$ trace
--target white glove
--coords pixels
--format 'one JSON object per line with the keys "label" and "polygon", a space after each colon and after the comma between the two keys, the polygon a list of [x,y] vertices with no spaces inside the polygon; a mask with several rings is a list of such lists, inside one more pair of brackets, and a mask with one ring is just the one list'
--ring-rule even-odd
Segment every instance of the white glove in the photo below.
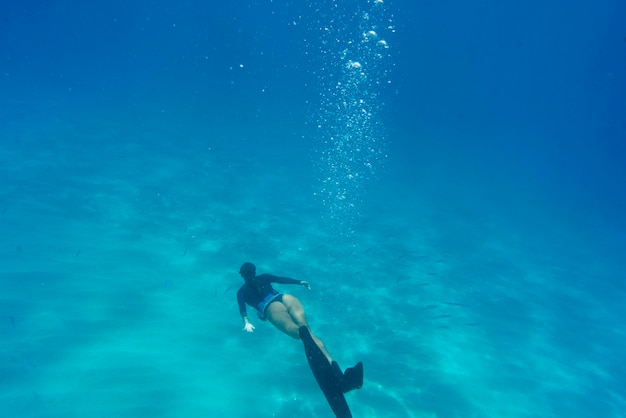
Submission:
{"label": "white glove", "polygon": [[252,333],[254,331],[255,327],[250,322],[246,322],[243,329],[244,330],[250,333]]}
{"label": "white glove", "polygon": [[311,288],[310,284],[306,281],[302,281],[301,280],[300,285],[303,287],[309,290],[311,290]]}

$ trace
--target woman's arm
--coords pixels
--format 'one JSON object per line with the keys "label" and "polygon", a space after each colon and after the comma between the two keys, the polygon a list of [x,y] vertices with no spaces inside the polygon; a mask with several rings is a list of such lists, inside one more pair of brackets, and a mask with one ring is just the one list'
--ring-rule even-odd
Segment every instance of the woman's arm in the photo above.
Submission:
{"label": "woman's arm", "polygon": [[253,332],[255,328],[250,322],[247,316],[247,310],[245,300],[242,289],[240,289],[237,294],[237,298],[241,317],[244,323],[244,330],[248,332]]}
{"label": "woman's arm", "polygon": [[271,275],[267,274],[269,275],[262,275],[264,276],[268,276],[268,277],[270,283],[287,284],[298,284],[301,286],[310,290],[311,289],[310,284],[306,281],[298,280],[290,278]]}

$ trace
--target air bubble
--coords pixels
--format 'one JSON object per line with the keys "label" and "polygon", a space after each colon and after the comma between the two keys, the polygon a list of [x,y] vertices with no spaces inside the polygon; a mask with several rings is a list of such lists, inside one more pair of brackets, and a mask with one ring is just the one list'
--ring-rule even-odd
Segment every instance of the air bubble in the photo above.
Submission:
{"label": "air bubble", "polygon": [[321,36],[319,53],[310,55],[324,60],[321,66],[315,67],[320,83],[320,104],[315,125],[321,149],[317,151],[320,155],[319,178],[322,186],[318,193],[330,216],[343,225],[347,225],[358,218],[359,209],[366,197],[368,187],[383,162],[386,133],[380,114],[383,105],[381,95],[388,82],[389,66],[393,63],[388,63],[387,42],[382,36],[388,34],[391,20],[385,13],[382,0],[371,0],[368,7],[359,14],[354,14],[349,7],[336,3],[337,7],[323,16],[325,20],[315,25],[316,36]]}

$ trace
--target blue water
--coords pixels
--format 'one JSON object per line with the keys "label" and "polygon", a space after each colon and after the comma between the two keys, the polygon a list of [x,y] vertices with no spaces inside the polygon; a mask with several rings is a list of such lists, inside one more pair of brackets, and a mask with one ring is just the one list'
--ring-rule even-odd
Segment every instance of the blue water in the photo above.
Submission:
{"label": "blue water", "polygon": [[255,334],[243,333],[235,298],[240,263],[254,261],[259,271],[310,281],[312,290],[277,285],[302,300],[311,326],[343,368],[362,360],[366,367],[364,388],[346,395],[355,417],[626,417],[626,325],[625,251],[626,247],[626,3],[619,1],[531,2],[267,1],[181,2],[27,1],[4,4],[0,16],[0,417],[329,417],[333,416],[309,370],[300,343],[257,320]]}

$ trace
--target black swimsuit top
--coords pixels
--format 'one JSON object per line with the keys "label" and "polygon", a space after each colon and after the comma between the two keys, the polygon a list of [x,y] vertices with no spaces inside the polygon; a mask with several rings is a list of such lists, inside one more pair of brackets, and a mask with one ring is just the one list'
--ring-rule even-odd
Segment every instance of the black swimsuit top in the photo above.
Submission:
{"label": "black swimsuit top", "polygon": [[257,309],[260,303],[269,295],[278,293],[271,285],[271,283],[288,284],[300,284],[299,280],[284,277],[280,277],[268,274],[257,275],[256,277],[250,281],[246,281],[237,292],[237,299],[241,316],[242,318],[247,316],[246,304]]}

